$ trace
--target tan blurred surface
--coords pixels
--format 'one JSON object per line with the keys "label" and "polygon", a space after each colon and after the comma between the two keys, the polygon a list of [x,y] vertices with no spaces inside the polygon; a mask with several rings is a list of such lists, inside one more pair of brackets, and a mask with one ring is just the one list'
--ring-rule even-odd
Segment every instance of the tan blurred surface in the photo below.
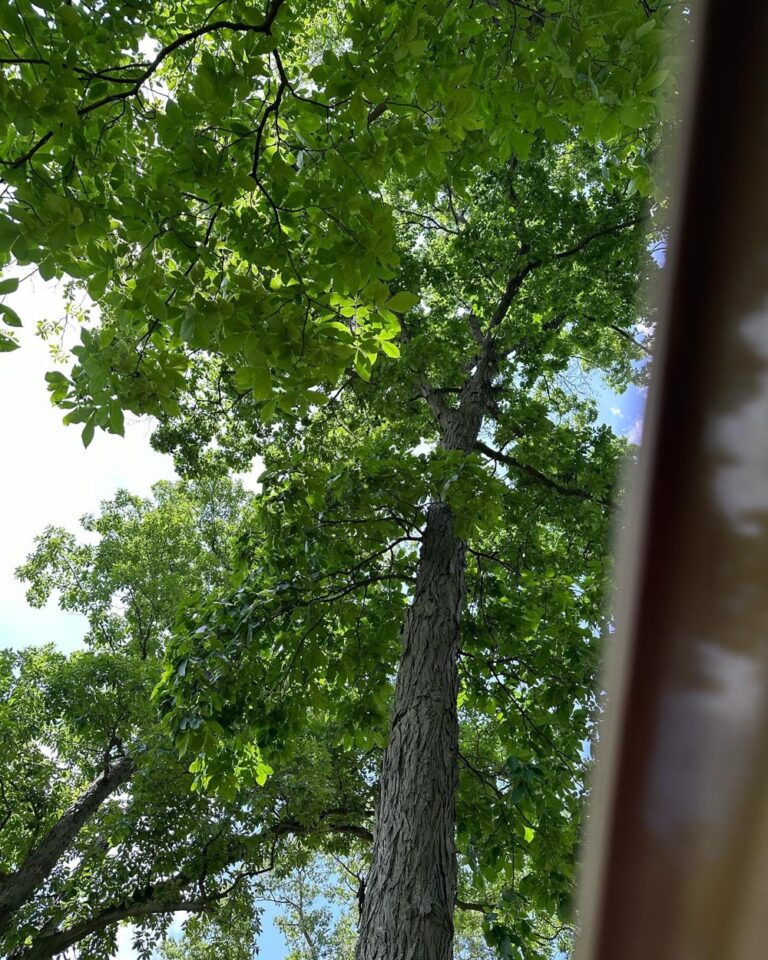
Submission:
{"label": "tan blurred surface", "polygon": [[663,345],[651,392],[647,438],[636,501],[637,526],[625,557],[617,643],[625,659],[611,671],[606,737],[600,749],[582,895],[580,960],[754,960],[768,955],[768,483],[768,2],[755,0],[734,4],[712,0],[699,41],[699,75],[693,99],[687,156],[671,240]]}

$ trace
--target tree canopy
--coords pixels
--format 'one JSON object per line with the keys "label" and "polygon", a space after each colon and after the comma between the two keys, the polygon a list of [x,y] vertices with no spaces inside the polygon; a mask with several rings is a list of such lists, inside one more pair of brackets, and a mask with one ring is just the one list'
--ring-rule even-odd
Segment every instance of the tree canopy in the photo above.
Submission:
{"label": "tree canopy", "polygon": [[247,3],[78,3],[20,0],[0,13],[0,116],[6,137],[0,147],[0,173],[6,185],[0,229],[0,258],[37,266],[43,277],[70,277],[99,304],[99,333],[85,327],[72,376],[51,374],[52,395],[91,436],[94,426],[120,431],[123,411],[172,415],[194,376],[196,355],[216,354],[239,390],[272,409],[303,410],[312,402],[311,387],[331,385],[350,364],[365,378],[378,355],[397,353],[398,316],[416,305],[421,291],[405,287],[397,207],[416,207],[416,219],[460,198],[481,174],[527,158],[542,135],[551,146],[572,141],[575,131],[590,143],[610,145],[606,173],[610,182],[649,192],[649,138],[666,69],[659,62],[660,12],[650,17],[639,2],[550,2],[532,7],[513,2],[271,2],[261,11]]}
{"label": "tree canopy", "polygon": [[219,581],[228,572],[237,511],[248,499],[238,487],[219,481],[199,486],[159,484],[148,501],[122,493],[82,522],[86,534],[98,534],[96,542],[85,542],[61,529],[48,528],[19,574],[29,585],[29,601],[39,606],[55,589],[61,608],[86,614],[90,625],[85,648],[67,656],[48,646],[3,652],[0,724],[5,745],[0,770],[3,860],[0,866],[0,934],[4,955],[25,960],[42,960],[75,946],[83,957],[110,956],[120,920],[136,922],[139,943],[149,945],[167,929],[175,910],[218,910],[216,930],[247,941],[259,931],[250,882],[273,869],[277,855],[285,872],[300,854],[289,846],[291,838],[302,838],[305,858],[313,838],[369,840],[370,790],[359,774],[360,754],[339,750],[333,729],[319,726],[304,731],[304,744],[278,772],[268,769],[255,750],[239,764],[240,786],[223,797],[193,789],[193,779],[161,724],[150,695],[159,678],[164,645],[173,621],[176,598]]}
{"label": "tree canopy", "polygon": [[[548,958],[567,935],[585,776],[598,705],[593,685],[601,638],[610,630],[605,598],[619,466],[630,445],[598,420],[594,391],[644,382],[653,318],[637,292],[657,268],[650,252],[660,228],[646,216],[649,198],[661,199],[651,175],[673,60],[661,51],[672,4],[434,0],[240,3],[18,1],[0,11],[0,176],[0,264],[32,265],[44,278],[63,277],[82,326],[70,369],[47,374],[51,397],[90,442],[97,427],[121,433],[126,412],[156,416],[155,446],[174,454],[182,485],[158,488],[151,504],[122,493],[86,524],[98,546],[49,530],[22,571],[36,603],[58,589],[63,606],[89,615],[88,651],[64,658],[49,649],[6,656],[3,724],[22,726],[9,765],[26,773],[33,801],[13,800],[6,874],[23,871],[47,824],[59,825],[74,799],[123,763],[126,800],[112,790],[8,917],[7,948],[17,960],[38,960],[76,942],[84,957],[104,955],[119,920],[134,919],[152,941],[175,908],[223,917],[246,950],[261,871],[283,870],[284,883],[299,883],[309,854],[355,856],[363,863],[357,960],[448,960],[457,906],[472,914],[466,950],[482,956],[473,922],[499,957]],[[264,464],[259,495],[247,497],[225,478],[258,455]],[[179,951],[206,957],[221,934],[200,919]],[[22,318],[1,304],[6,351]],[[28,817],[35,804],[47,813],[37,828]]]}

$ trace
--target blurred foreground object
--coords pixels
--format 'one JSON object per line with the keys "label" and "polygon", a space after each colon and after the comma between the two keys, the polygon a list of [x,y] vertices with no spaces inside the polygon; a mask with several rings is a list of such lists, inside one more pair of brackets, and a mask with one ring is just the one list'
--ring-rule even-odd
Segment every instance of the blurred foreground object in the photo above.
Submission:
{"label": "blurred foreground object", "polygon": [[766,953],[764,923],[768,900],[768,182],[768,7],[763,0],[748,0],[737,7],[715,0],[708,4],[698,38],[699,77],[691,102],[690,134],[671,246],[663,339],[651,400],[629,550],[625,548],[618,639],[623,652],[608,681],[607,729],[601,745],[582,894],[580,960],[751,960]]}

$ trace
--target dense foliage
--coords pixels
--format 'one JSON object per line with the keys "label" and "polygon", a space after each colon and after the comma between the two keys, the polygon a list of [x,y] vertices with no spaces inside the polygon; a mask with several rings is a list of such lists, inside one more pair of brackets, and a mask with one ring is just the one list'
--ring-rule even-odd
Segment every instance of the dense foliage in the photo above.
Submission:
{"label": "dense foliage", "polygon": [[[3,924],[3,955],[22,958],[50,957],[73,943],[86,956],[108,956],[122,918],[141,923],[140,943],[149,943],[167,928],[175,909],[198,910],[220,904],[219,928],[253,938],[259,927],[249,883],[271,867],[290,838],[328,835],[366,840],[369,832],[360,826],[370,804],[369,788],[359,782],[359,755],[340,756],[332,729],[308,728],[294,758],[267,780],[268,769],[254,751],[240,763],[241,787],[226,798],[200,794],[161,725],[150,695],[161,673],[161,658],[178,597],[219,583],[229,570],[236,513],[249,498],[238,487],[219,481],[198,486],[158,484],[150,501],[122,493],[82,522],[90,542],[53,527],[45,531],[19,575],[29,583],[29,601],[39,606],[56,590],[61,608],[86,614],[90,626],[85,648],[66,657],[50,646],[3,652],[0,721],[5,746],[0,764],[2,800],[0,881],[14,882],[13,869],[26,864],[59,819],[97,776],[126,759],[134,763],[129,775],[96,807],[22,910]],[[289,853],[279,860],[286,871],[299,853]]]}
{"label": "dense foliage", "polygon": [[[516,212],[523,231],[533,208],[566,223],[557,253],[578,245],[574,239],[634,219],[640,210],[637,199],[606,197],[592,180],[579,196],[574,170],[583,178],[588,161],[575,168],[573,155],[557,153],[539,165],[529,162],[500,183],[479,182],[476,204],[459,204],[458,223],[408,252],[408,276],[416,279],[427,307],[410,321],[400,360],[377,364],[368,383],[353,378],[336,398],[306,416],[295,431],[273,431],[262,447],[266,461],[262,495],[251,506],[233,588],[188,605],[165,675],[170,715],[206,781],[226,790],[235,758],[247,743],[257,742],[274,769],[290,758],[310,715],[342,728],[346,746],[372,752],[384,747],[404,617],[419,564],[418,547],[431,502],[447,500],[468,546],[467,587],[460,655],[461,780],[457,826],[461,856],[460,899],[485,904],[497,915],[498,938],[526,944],[534,957],[536,917],[568,918],[583,779],[584,745],[592,737],[595,706],[592,690],[601,634],[606,628],[603,605],[617,465],[627,444],[596,421],[590,381],[572,361],[605,368],[618,386],[630,379],[641,350],[614,328],[630,332],[642,233],[632,229],[610,232],[572,255],[544,262],[531,277],[510,322],[510,342],[517,347],[496,383],[483,438],[470,456],[438,447],[439,424],[418,395],[421,376],[438,385],[440,402],[458,393],[473,346],[467,314],[482,309],[467,290],[479,286],[478,265],[506,256]],[[192,435],[211,421],[193,412],[174,428]],[[504,229],[493,216],[503,203]]]}
{"label": "dense foliage", "polygon": [[0,146],[0,172],[7,187],[0,219],[0,259],[37,264],[43,277],[70,276],[97,301],[103,316],[99,335],[84,330],[72,379],[56,374],[49,382],[56,400],[74,406],[69,418],[85,422],[87,439],[94,424],[120,431],[123,411],[173,414],[201,350],[219,354],[239,388],[270,406],[307,408],[311,386],[332,382],[352,361],[363,378],[381,351],[396,352],[397,314],[415,305],[419,290],[402,291],[397,184],[406,183],[417,204],[442,205],[476,181],[478,174],[527,157],[542,134],[551,145],[570,141],[576,128],[588,141],[611,143],[608,175],[615,186],[647,190],[649,142],[639,131],[656,117],[658,89],[668,72],[659,62],[660,12],[650,18],[638,2],[548,2],[542,5],[429,2],[270,2],[262,13],[250,3],[79,3],[21,0],[0,11],[0,120],[6,136]]}
{"label": "dense foliage", "polygon": [[[367,859],[374,835],[373,865],[359,896],[365,912],[398,893],[379,888],[386,854],[377,818],[398,794],[391,772],[410,747],[392,738],[391,710],[426,722],[397,698],[420,679],[406,656],[420,630],[447,650],[443,702],[452,718],[440,743],[453,765],[436,791],[449,798],[441,827],[451,837],[439,914],[464,906],[467,956],[547,958],[567,936],[587,751],[597,711],[593,687],[600,637],[608,631],[604,602],[619,463],[629,445],[597,420],[594,392],[643,381],[651,320],[636,293],[656,268],[649,252],[658,230],[645,216],[670,60],[659,51],[671,8],[627,0],[536,3],[430,0],[240,3],[19,1],[0,10],[0,175],[0,263],[32,264],[44,278],[67,277],[73,303],[85,292],[99,310],[82,328],[71,369],[47,374],[52,397],[89,442],[97,426],[120,433],[126,411],[157,416],[156,447],[172,452],[185,482],[144,502],[123,494],[85,524],[97,546],[49,530],[22,571],[35,603],[60,590],[61,605],[89,615],[88,649],[67,659],[49,649],[6,655],[1,722],[16,732],[3,783],[30,796],[8,796],[4,871],[14,877],[89,782],[130,756],[129,785],[105,798],[35,889],[5,920],[6,948],[20,960],[44,958],[75,942],[84,957],[104,955],[120,920],[133,919],[150,943],[176,908],[204,914],[167,957],[248,952],[264,870],[278,870],[284,884],[304,883],[315,852]],[[247,498],[224,478],[259,455],[264,463],[260,495]],[[451,568],[458,605],[438,625],[442,597],[429,593],[430,571]],[[2,303],[1,350],[13,349],[17,313]],[[415,945],[420,958],[444,957],[454,931],[448,915],[443,946]],[[380,955],[364,911],[359,960]],[[443,556],[430,546],[444,528]]]}

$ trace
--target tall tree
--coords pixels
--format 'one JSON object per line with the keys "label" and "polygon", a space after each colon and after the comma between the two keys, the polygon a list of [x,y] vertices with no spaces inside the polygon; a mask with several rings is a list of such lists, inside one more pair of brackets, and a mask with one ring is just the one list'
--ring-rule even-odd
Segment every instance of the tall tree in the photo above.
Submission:
{"label": "tall tree", "polygon": [[[667,8],[629,2],[402,2],[270,3],[258,17],[246,3],[149,3],[139,16],[131,5],[20,1],[0,14],[4,40],[2,106],[9,128],[1,159],[7,189],[0,235],[6,257],[37,265],[44,276],[69,275],[100,304],[100,323],[84,329],[72,373],[48,375],[53,398],[90,440],[97,425],[120,432],[124,410],[153,413],[164,421],[156,441],[198,472],[216,457],[235,463],[263,451],[268,468],[234,583],[188,606],[166,675],[164,705],[198,774],[211,789],[226,790],[244,752],[257,743],[275,770],[295,752],[310,704],[331,722],[351,724],[360,746],[384,744],[371,870],[365,887],[358,960],[451,957],[457,885],[456,840],[471,886],[504,885],[485,925],[504,954],[532,943],[532,913],[565,911],[578,815],[578,771],[594,705],[590,691],[606,566],[606,532],[620,442],[596,424],[580,369],[603,373],[617,388],[626,384],[645,345],[638,341],[634,301],[648,235],[640,225],[657,131],[658,91],[668,72],[657,47]],[[461,763],[490,797],[479,816],[455,801]]]}
{"label": "tall tree", "polygon": [[[286,428],[254,428],[267,462],[234,585],[207,604],[190,606],[166,675],[170,716],[175,724],[200,723],[188,744],[209,776],[225,776],[239,748],[255,739],[276,770],[300,733],[309,704],[350,731],[350,740],[365,749],[386,744],[380,775],[372,867],[366,883],[359,948],[385,958],[423,949],[448,955],[456,899],[486,906],[488,936],[500,947],[542,950],[535,916],[567,917],[584,760],[595,708],[592,690],[599,635],[606,630],[603,602],[616,467],[627,445],[596,421],[590,370],[603,370],[617,386],[632,378],[645,349],[635,328],[635,295],[645,244],[640,200],[602,184],[599,156],[585,148],[542,150],[535,159],[483,179],[430,226],[414,198],[403,199],[403,276],[422,291],[422,304],[403,325],[399,359],[377,362],[368,381],[353,374],[332,398]],[[164,444],[197,454],[216,421],[207,407],[192,406],[161,431]],[[463,890],[457,896],[456,828]]]}

